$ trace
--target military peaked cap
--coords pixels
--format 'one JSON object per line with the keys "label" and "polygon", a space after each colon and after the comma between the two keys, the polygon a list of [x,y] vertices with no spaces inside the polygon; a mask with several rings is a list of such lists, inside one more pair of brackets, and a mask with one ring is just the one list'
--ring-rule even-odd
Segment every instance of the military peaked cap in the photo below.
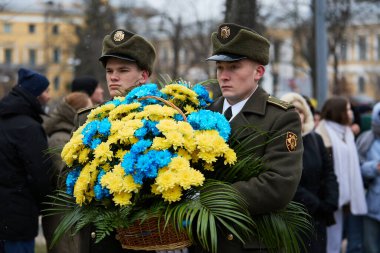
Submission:
{"label": "military peaked cap", "polygon": [[136,62],[138,66],[144,70],[147,70],[151,75],[153,68],[154,62],[156,57],[156,53],[153,45],[144,38],[134,33],[122,29],[118,29],[109,34],[104,37],[103,42],[102,54],[99,59],[105,67],[108,57],[113,57],[129,61]]}
{"label": "military peaked cap", "polygon": [[247,58],[264,65],[267,65],[269,61],[269,50],[270,44],[268,40],[250,28],[231,23],[225,23],[218,26],[218,31],[212,33],[211,37],[213,48],[212,56],[207,59],[209,61],[235,61]]}

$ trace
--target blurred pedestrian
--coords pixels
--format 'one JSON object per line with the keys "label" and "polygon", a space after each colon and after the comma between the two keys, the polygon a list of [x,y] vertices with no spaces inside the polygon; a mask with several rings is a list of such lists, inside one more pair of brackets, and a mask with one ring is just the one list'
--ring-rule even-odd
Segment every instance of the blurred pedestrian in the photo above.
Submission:
{"label": "blurred pedestrian", "polygon": [[48,91],[49,81],[45,76],[31,70],[21,68],[18,72],[18,84],[0,102],[0,226],[0,252],[11,253],[34,253],[34,240],[38,232],[38,218],[42,203],[45,199],[46,195],[51,193],[51,189],[49,172],[51,164],[46,153],[48,147],[46,135],[41,125],[42,119],[40,115],[44,113],[42,107],[49,99]]}
{"label": "blurred pedestrian", "polygon": [[361,238],[356,236],[361,234],[360,220],[357,220],[357,215],[364,215],[367,211],[367,206],[365,200],[365,196],[359,161],[353,133],[350,128],[352,116],[352,112],[350,104],[348,100],[342,97],[332,97],[325,102],[322,109],[321,116],[321,120],[316,130],[323,138],[324,144],[332,157],[335,172],[339,186],[339,196],[338,209],[334,214],[336,224],[327,228],[327,253],[339,253],[341,249],[341,245],[343,236],[343,228],[344,218],[348,216],[347,223],[348,252],[361,247]]}
{"label": "blurred pedestrian", "polygon": [[92,77],[88,76],[84,76],[82,77],[78,77],[76,78],[72,81],[71,92],[80,91],[87,93],[90,97],[91,100],[94,105],[103,103],[104,101],[104,91],[99,82],[99,81]]}
{"label": "blurred pedestrian", "polygon": [[[74,127],[74,120],[78,110],[92,105],[92,102],[89,96],[83,92],[72,92],[65,97],[57,106],[45,123],[45,130],[48,136],[48,141],[49,149],[52,150],[51,157],[53,164],[52,169],[54,188],[64,190],[65,178],[66,174],[64,170],[65,165],[60,156],[60,152],[58,152],[70,139],[72,131]],[[47,253],[75,253],[79,252],[79,235],[71,236],[68,234],[64,235],[57,243],[54,247],[50,248],[54,232],[62,218],[64,215],[55,215],[51,216],[43,216],[42,219],[43,233],[46,239]]]}
{"label": "blurred pedestrian", "polygon": [[315,229],[308,234],[303,236],[303,244],[306,248],[301,247],[301,252],[310,253],[322,253],[326,252],[327,240],[327,226],[331,225],[335,223],[334,216],[334,211],[336,211],[338,206],[338,185],[336,176],[334,172],[331,159],[328,155],[322,139],[320,135],[314,132],[314,121],[312,112],[310,108],[311,104],[308,104],[306,99],[299,94],[290,92],[283,95],[281,99],[294,105],[301,118],[302,128],[302,139],[304,144],[302,177],[293,200],[297,202],[301,203],[305,206],[312,218],[312,222]]}
{"label": "blurred pedestrian", "polygon": [[368,253],[380,253],[380,103],[377,103],[374,107],[372,112],[371,129],[364,132],[357,138],[357,144],[361,165],[361,171],[367,186],[366,199],[368,207],[368,214],[363,217],[363,252]]}

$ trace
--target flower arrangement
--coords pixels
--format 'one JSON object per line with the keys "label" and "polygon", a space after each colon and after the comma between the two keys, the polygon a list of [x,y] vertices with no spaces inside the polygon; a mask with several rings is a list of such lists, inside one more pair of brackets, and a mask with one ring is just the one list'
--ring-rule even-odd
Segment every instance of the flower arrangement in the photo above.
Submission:
{"label": "flower arrangement", "polygon": [[[213,170],[213,163],[221,156],[226,164],[233,164],[236,160],[236,154],[226,143],[230,133],[230,127],[223,115],[203,109],[211,102],[205,87],[198,85],[192,90],[180,84],[171,84],[159,90],[156,84],[149,84],[134,89],[125,97],[119,97],[93,110],[90,114],[86,123],[74,133],[72,138],[62,150],[63,161],[72,169],[66,179],[67,193],[74,196],[78,205],[88,204],[94,201],[101,201],[105,198],[110,198],[116,206],[132,205],[133,194],[138,193],[144,183],[150,183],[152,193],[160,196],[169,203],[180,201],[183,190],[202,185],[205,180],[202,170]],[[171,105],[163,104],[161,100],[168,101]]]}
{"label": "flower arrangement", "polygon": [[233,148],[228,145],[231,129],[229,123],[222,114],[205,109],[212,102],[206,89],[200,84],[190,87],[183,83],[167,84],[161,89],[155,84],[147,84],[133,89],[124,97],[118,97],[92,110],[83,126],[77,129],[68,143],[64,146],[61,155],[68,168],[66,179],[66,191],[52,197],[53,207],[47,210],[50,214],[64,212],[65,216],[57,229],[53,244],[64,233],[71,229],[77,232],[89,224],[96,225],[98,242],[117,229],[130,227],[138,221],[140,223],[153,217],[164,217],[165,225],[172,225],[176,231],[184,231],[190,239],[208,251],[217,252],[217,229],[224,229],[243,242],[254,235],[262,238],[272,249],[285,248],[287,252],[299,252],[296,239],[298,230],[308,226],[303,210],[295,204],[290,204],[287,210],[253,219],[247,209],[247,203],[231,185],[234,181],[256,176],[263,171],[262,161],[258,158],[252,159],[252,148],[244,147],[247,143],[232,144]]}

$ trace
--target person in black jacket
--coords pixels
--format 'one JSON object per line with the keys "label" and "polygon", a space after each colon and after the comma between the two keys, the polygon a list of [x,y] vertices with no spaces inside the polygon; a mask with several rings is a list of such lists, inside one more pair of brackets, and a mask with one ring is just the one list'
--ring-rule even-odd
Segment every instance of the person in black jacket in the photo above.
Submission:
{"label": "person in black jacket", "polygon": [[44,113],[42,107],[49,100],[48,89],[49,82],[46,77],[33,71],[21,68],[18,72],[18,84],[0,102],[0,253],[34,253],[34,239],[37,235],[38,229],[38,215],[45,197],[51,190],[49,171],[51,165],[46,152],[48,147],[46,136],[41,124],[42,120],[40,115]]}
{"label": "person in black jacket", "polygon": [[334,172],[332,162],[326,150],[321,136],[314,132],[314,119],[307,101],[299,94],[295,93],[287,93],[280,99],[293,104],[300,115],[302,124],[302,137],[304,146],[303,161],[303,168],[301,180],[293,200],[304,205],[311,216],[314,228],[310,235],[304,235],[303,242],[305,248],[301,247],[302,252],[313,253],[322,253],[326,252],[326,232],[326,227],[335,223],[333,213],[337,209],[338,203],[338,184],[336,176]]}

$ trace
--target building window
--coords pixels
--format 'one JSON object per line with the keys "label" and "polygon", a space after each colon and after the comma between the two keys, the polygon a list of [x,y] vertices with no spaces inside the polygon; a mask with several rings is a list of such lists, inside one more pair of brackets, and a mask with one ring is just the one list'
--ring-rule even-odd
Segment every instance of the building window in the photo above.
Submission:
{"label": "building window", "polygon": [[34,49],[29,49],[29,63],[31,66],[35,66],[36,64],[36,50]]}
{"label": "building window", "polygon": [[55,34],[59,34],[59,26],[57,25],[53,25],[52,29],[52,33]]}
{"label": "building window", "polygon": [[53,61],[54,63],[58,63],[60,62],[61,54],[60,50],[59,48],[55,48],[53,51]]}
{"label": "building window", "polygon": [[35,24],[29,24],[28,29],[30,34],[36,33],[35,32],[35,28],[36,30]]}
{"label": "building window", "polygon": [[364,36],[360,36],[359,35],[358,40],[359,60],[365,60],[367,59],[366,55],[367,51],[367,47],[366,38]]}
{"label": "building window", "polygon": [[3,25],[3,29],[4,33],[11,33],[12,31],[12,25],[9,23],[4,23]]}
{"label": "building window", "polygon": [[347,42],[348,41],[344,40],[341,42],[340,49],[340,58],[342,61],[346,61],[347,59]]}
{"label": "building window", "polygon": [[59,90],[60,84],[60,77],[58,76],[56,76],[53,81],[54,86],[54,90],[57,91]]}
{"label": "building window", "polygon": [[364,77],[360,76],[362,77],[359,77],[358,82],[358,92],[360,93],[364,93],[365,91],[365,82]]}
{"label": "building window", "polygon": [[12,64],[12,49],[5,49],[4,52],[4,58],[5,56],[4,63],[7,64]]}

